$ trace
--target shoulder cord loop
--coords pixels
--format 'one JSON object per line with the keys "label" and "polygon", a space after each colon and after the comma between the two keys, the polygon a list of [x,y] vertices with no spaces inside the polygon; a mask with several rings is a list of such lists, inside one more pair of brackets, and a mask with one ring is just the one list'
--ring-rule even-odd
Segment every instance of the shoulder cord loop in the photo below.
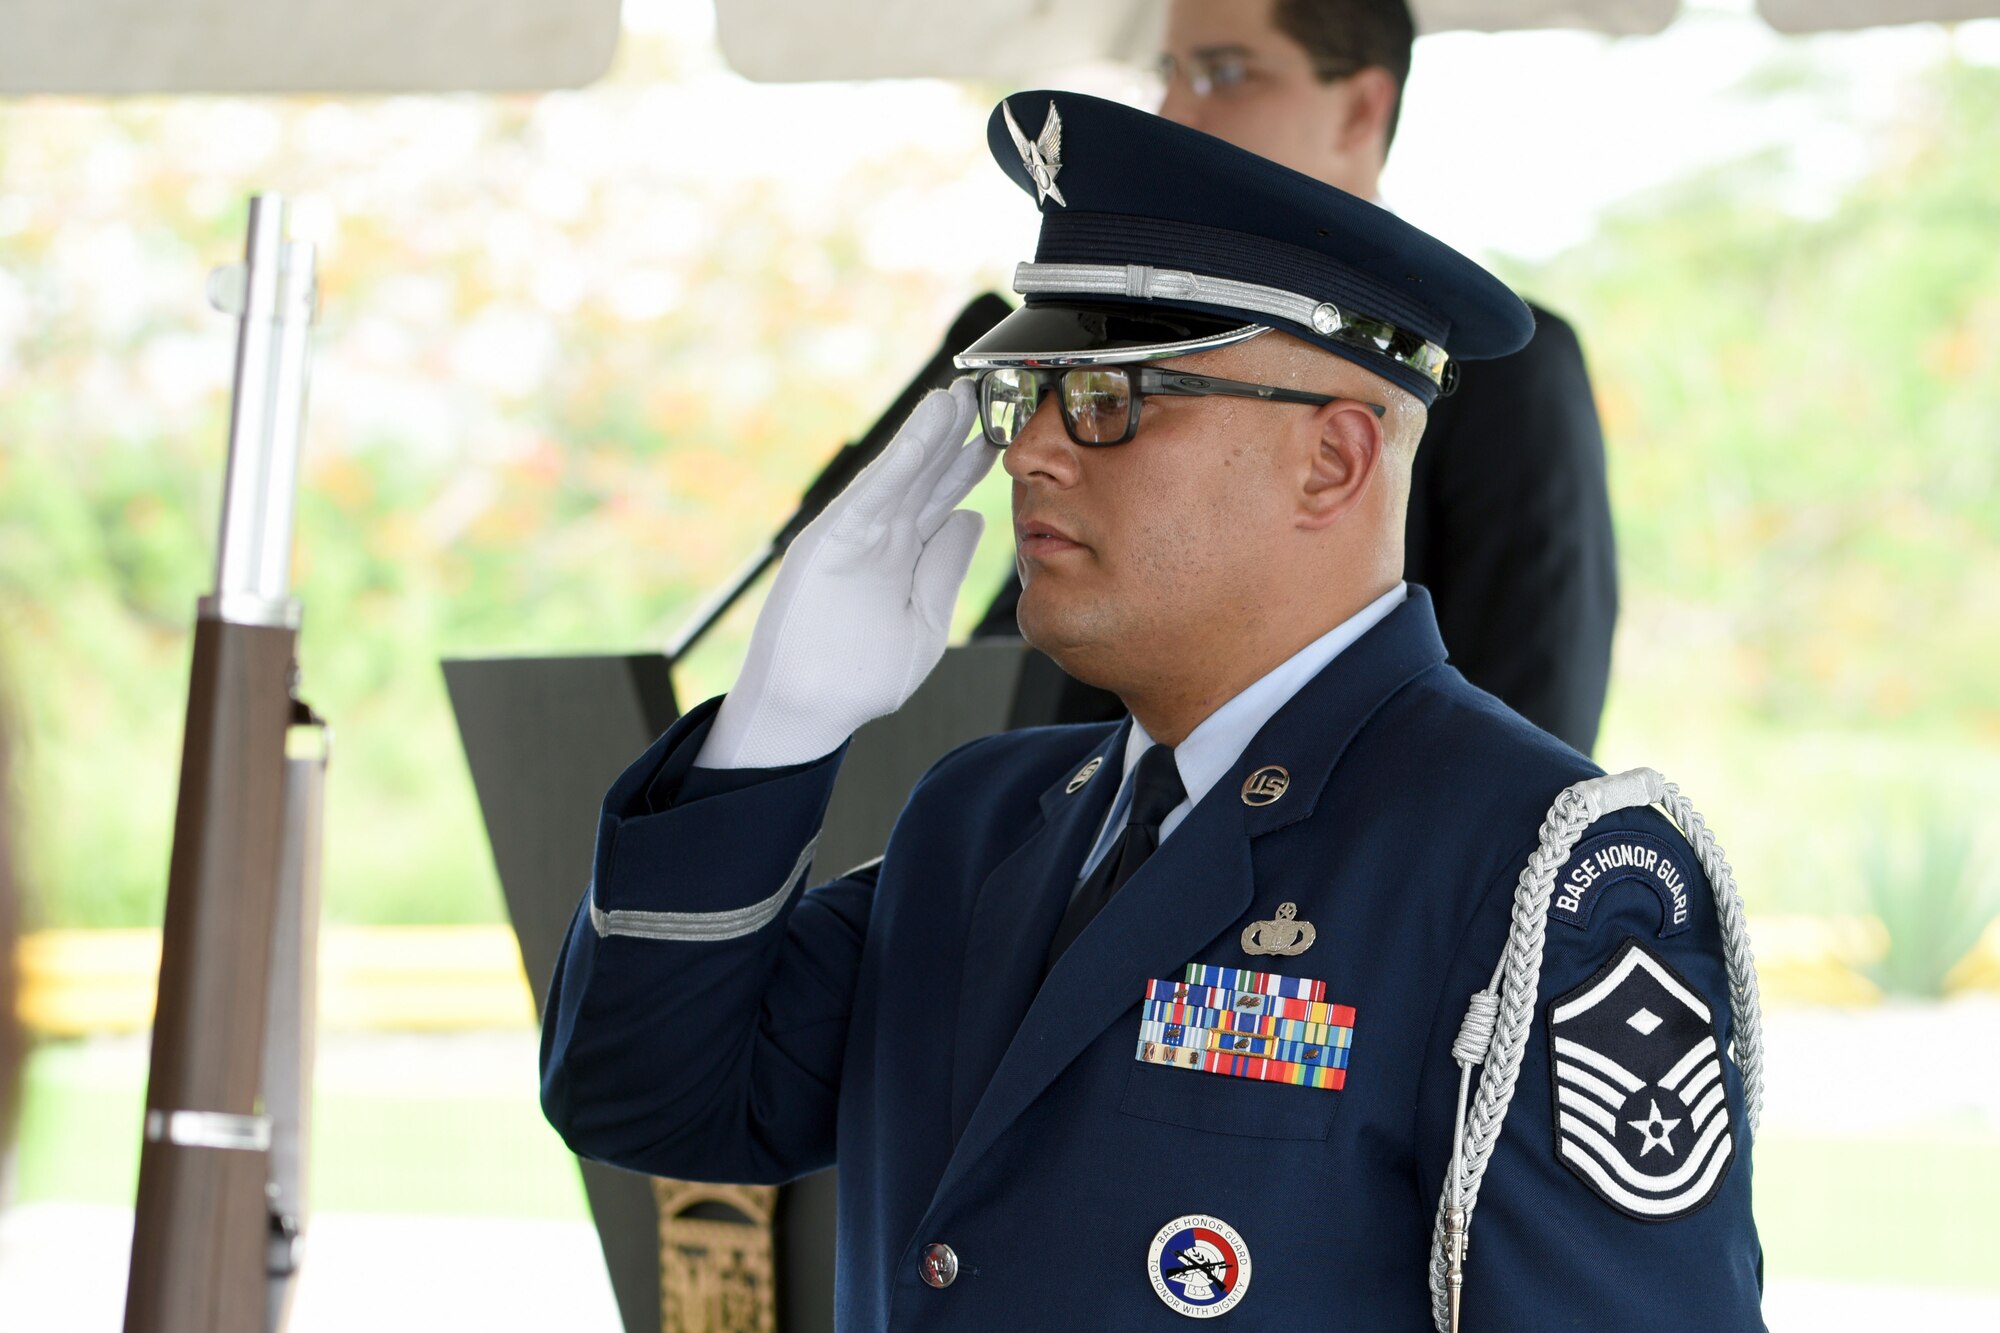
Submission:
{"label": "shoulder cord loop", "polygon": [[[1574,783],[1557,797],[1540,829],[1540,842],[1517,882],[1507,943],[1488,988],[1474,994],[1451,1053],[1461,1070],[1451,1160],[1435,1223],[1429,1277],[1434,1319],[1438,1333],[1456,1333],[1470,1223],[1481,1183],[1517,1084],[1539,992],[1546,924],[1555,878],[1585,830],[1610,812],[1658,804],[1689,841],[1709,880],[1714,896],[1729,980],[1733,1027],[1731,1054],[1740,1070],[1748,1125],[1754,1138],[1760,1121],[1763,1096],[1763,1044],[1757,978],[1740,896],[1729,863],[1700,815],[1674,785],[1649,768]],[[1483,1063],[1486,1067],[1475,1097],[1471,1094],[1472,1072]]]}

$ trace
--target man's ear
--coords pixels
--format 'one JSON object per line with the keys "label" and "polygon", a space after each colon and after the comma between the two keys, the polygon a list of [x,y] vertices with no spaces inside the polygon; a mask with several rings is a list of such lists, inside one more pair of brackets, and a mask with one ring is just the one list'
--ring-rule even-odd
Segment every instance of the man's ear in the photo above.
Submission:
{"label": "man's ear", "polygon": [[1318,531],[1330,526],[1358,504],[1381,467],[1385,438],[1384,425],[1367,403],[1345,397],[1317,407],[1309,419],[1310,456],[1298,496],[1297,525],[1301,530]]}
{"label": "man's ear", "polygon": [[1386,69],[1370,65],[1345,79],[1349,93],[1338,129],[1337,147],[1343,152],[1351,154],[1369,150],[1379,153],[1386,151],[1389,129],[1399,94],[1394,78]]}

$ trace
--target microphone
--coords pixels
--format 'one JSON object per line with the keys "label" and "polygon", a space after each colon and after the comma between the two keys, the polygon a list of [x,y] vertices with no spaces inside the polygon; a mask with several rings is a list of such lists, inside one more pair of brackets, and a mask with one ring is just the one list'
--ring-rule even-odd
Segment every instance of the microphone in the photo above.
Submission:
{"label": "microphone", "polygon": [[667,649],[669,661],[677,661],[687,654],[753,583],[778,560],[803,529],[814,520],[864,467],[881,453],[927,392],[947,386],[956,374],[952,359],[1012,312],[1013,307],[999,295],[987,291],[968,303],[956,318],[935,352],[861,438],[843,445],[808,486],[795,510],[778,531],[741,569],[731,584],[707,604]]}
{"label": "microphone", "polygon": [[843,446],[808,487],[794,515],[783,525],[773,543],[780,555],[804,527],[817,517],[860,471],[882,451],[928,391],[948,386],[956,373],[952,359],[986,333],[1013,310],[999,295],[989,292],[974,299],[959,314],[933,356],[861,438]]}

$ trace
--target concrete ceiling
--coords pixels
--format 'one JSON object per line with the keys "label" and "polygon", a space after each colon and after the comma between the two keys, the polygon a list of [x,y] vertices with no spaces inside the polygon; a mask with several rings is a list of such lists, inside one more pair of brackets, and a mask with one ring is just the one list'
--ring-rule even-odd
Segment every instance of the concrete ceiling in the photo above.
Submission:
{"label": "concrete ceiling", "polygon": [[[0,0],[0,94],[343,93],[534,90],[588,85],[608,69],[619,36],[619,0]],[[1089,60],[1146,61],[1156,51],[1161,0],[981,0],[946,5],[932,0],[715,0],[720,44],[731,65],[750,78],[777,82],[927,76],[1030,82],[1057,67]],[[1624,36],[1657,33],[1677,16],[1681,0],[1415,0],[1424,31],[1580,28]],[[2000,14],[2000,0],[1758,0],[1759,13],[1778,31],[1799,33],[1921,21],[1950,21]]]}

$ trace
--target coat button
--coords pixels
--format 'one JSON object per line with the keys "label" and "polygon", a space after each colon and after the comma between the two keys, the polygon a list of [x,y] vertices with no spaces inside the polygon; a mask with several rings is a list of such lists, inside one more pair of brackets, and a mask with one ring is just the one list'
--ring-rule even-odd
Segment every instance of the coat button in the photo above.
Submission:
{"label": "coat button", "polygon": [[922,1279],[933,1288],[942,1289],[952,1284],[959,1273],[959,1262],[955,1253],[947,1244],[933,1243],[924,1248],[920,1256],[919,1266]]}

